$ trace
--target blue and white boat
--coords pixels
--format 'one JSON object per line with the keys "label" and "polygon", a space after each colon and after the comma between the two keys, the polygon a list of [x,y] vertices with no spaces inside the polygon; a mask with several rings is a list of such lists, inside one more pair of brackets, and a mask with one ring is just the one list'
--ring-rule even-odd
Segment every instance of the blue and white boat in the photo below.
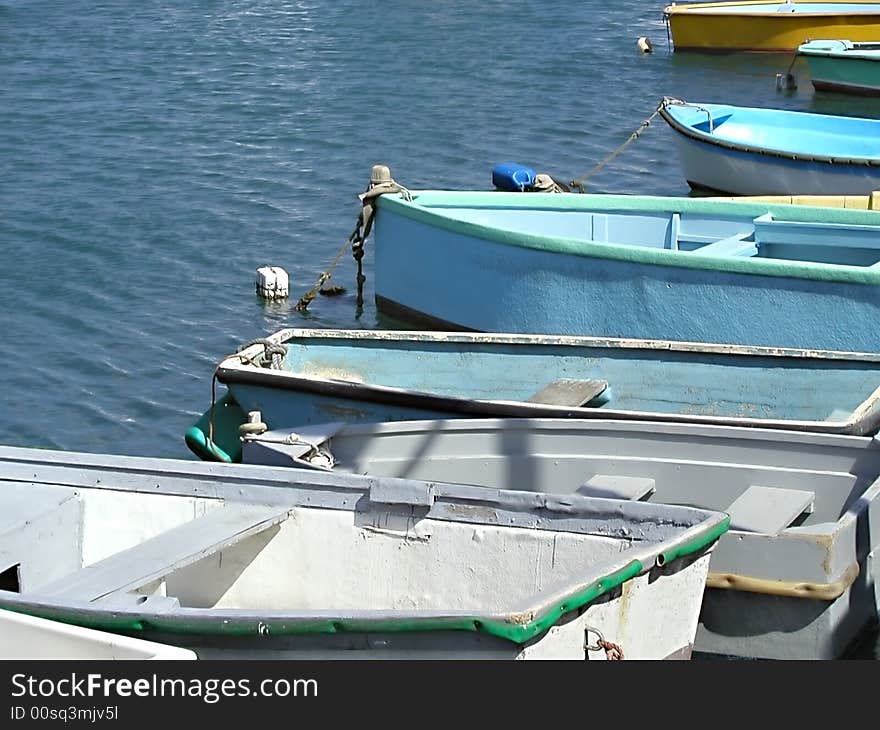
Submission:
{"label": "blue and white boat", "polygon": [[691,187],[742,195],[864,195],[880,187],[880,119],[837,116],[775,109],[743,107],[722,104],[682,102],[678,100],[664,100],[659,113],[673,130],[683,173]]}
{"label": "blue and white boat", "polygon": [[[605,418],[758,427],[842,434],[872,434],[880,424],[880,355],[680,343],[548,336],[355,330],[283,330],[222,360],[215,373],[228,392],[187,431],[185,439],[191,450],[205,460],[241,461],[241,435],[268,429],[294,428],[334,421],[357,423],[439,418],[491,417]],[[247,423],[251,412],[261,413],[255,423]]]}
{"label": "blue and white boat", "polygon": [[424,190],[379,195],[374,225],[376,307],[381,312],[404,322],[433,329],[577,335],[871,352],[880,352],[880,329],[867,324],[880,319],[880,218],[875,211],[748,202],[638,196]]}

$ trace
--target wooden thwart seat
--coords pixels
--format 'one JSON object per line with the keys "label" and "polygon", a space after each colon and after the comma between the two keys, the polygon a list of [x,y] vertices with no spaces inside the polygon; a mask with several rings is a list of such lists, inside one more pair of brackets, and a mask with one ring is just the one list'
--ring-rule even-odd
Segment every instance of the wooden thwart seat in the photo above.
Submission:
{"label": "wooden thwart seat", "polygon": [[527,399],[525,402],[550,405],[580,407],[588,403],[607,389],[608,381],[593,379],[580,380],[574,379],[561,379],[550,383]]}
{"label": "wooden thwart seat", "polygon": [[790,525],[802,514],[812,512],[815,496],[814,492],[806,491],[755,486],[751,486],[733,502],[727,510],[730,517],[730,529],[765,534],[776,534]]}
{"label": "wooden thwart seat", "polygon": [[754,240],[747,240],[752,237],[752,232],[741,232],[699,248],[694,251],[694,253],[716,256],[753,256],[757,254],[758,250],[757,245]]}
{"label": "wooden thwart seat", "polygon": [[291,506],[233,505],[227,504],[193,520],[168,530],[154,537],[70,574],[38,590],[42,595],[67,598],[91,602],[117,592],[134,590],[212,554],[236,544],[285,520],[291,510]]}
{"label": "wooden thwart seat", "polygon": [[585,496],[619,499],[638,501],[648,498],[655,490],[655,482],[653,478],[619,476],[601,475],[594,475],[576,490],[578,494]]}

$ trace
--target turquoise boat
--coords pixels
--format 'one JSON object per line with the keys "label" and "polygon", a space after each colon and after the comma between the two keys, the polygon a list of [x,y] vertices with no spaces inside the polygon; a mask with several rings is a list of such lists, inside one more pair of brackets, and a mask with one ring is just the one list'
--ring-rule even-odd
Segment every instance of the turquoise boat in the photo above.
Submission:
{"label": "turquoise boat", "polygon": [[880,354],[849,353],[687,343],[555,336],[356,330],[285,329],[220,361],[215,377],[227,390],[185,434],[186,445],[203,460],[241,462],[241,436],[247,434],[333,422],[365,423],[424,419],[480,417],[593,418],[711,424],[859,435],[875,433],[880,425]]}
{"label": "turquoise boat", "polygon": [[799,46],[796,53],[806,60],[814,89],[865,95],[880,95],[880,41],[859,43],[848,40],[813,40]]}
{"label": "turquoise boat", "polygon": [[376,304],[379,312],[422,328],[648,339],[870,352],[880,352],[880,329],[866,324],[880,319],[880,216],[874,211],[749,202],[639,196],[425,190],[383,194],[378,197],[374,226]]}

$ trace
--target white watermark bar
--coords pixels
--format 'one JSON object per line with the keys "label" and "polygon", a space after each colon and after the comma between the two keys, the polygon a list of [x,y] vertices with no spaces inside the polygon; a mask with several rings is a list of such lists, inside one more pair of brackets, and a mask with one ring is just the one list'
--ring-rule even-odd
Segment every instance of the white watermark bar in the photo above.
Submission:
{"label": "white watermark bar", "polygon": [[213,704],[224,698],[318,697],[318,681],[312,678],[306,679],[267,678],[256,681],[246,678],[177,678],[161,677],[154,673],[148,677],[135,678],[106,676],[100,673],[71,672],[69,676],[58,678],[36,677],[30,674],[18,673],[12,675],[12,698],[50,699],[65,698],[102,698],[106,699],[136,697],[148,698],[181,697],[198,698],[208,704]]}

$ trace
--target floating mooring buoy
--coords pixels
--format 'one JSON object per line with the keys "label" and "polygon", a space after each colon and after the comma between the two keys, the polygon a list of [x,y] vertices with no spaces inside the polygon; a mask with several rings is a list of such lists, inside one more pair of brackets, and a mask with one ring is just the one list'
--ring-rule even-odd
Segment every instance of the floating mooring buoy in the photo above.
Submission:
{"label": "floating mooring buoy", "polygon": [[779,91],[784,91],[797,89],[797,83],[795,75],[791,73],[776,73],[776,89]]}
{"label": "floating mooring buoy", "polygon": [[289,278],[287,273],[282,267],[269,266],[258,268],[256,274],[256,293],[263,298],[273,300],[287,298],[289,295]]}
{"label": "floating mooring buoy", "polygon": [[644,53],[652,53],[652,45],[649,39],[643,36],[638,38],[637,43],[638,49]]}

